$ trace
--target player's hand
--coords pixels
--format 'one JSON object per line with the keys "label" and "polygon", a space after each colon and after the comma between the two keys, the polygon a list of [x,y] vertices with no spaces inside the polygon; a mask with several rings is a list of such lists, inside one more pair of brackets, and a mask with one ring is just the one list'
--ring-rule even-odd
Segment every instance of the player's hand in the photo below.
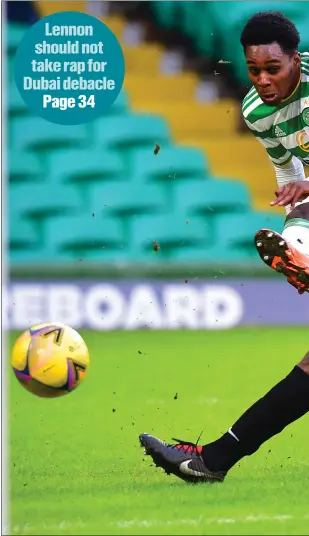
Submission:
{"label": "player's hand", "polygon": [[305,198],[309,195],[309,181],[297,181],[290,183],[279,188],[275,191],[276,199],[269,204],[274,207],[276,205],[281,206],[291,205],[291,208],[294,208],[296,202],[300,201]]}

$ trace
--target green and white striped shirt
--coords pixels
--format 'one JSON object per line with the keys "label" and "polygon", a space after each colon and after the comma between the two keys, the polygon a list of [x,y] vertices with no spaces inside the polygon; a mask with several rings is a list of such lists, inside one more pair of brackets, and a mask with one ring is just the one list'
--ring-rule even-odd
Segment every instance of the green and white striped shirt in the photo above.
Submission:
{"label": "green and white striped shirt", "polygon": [[290,97],[276,106],[269,106],[263,103],[254,86],[249,92],[243,100],[242,109],[243,116],[246,123],[249,128],[260,142],[265,147],[269,157],[275,167],[285,166],[290,163],[294,156],[304,164],[309,165],[309,52],[301,53],[301,78],[298,86]]}

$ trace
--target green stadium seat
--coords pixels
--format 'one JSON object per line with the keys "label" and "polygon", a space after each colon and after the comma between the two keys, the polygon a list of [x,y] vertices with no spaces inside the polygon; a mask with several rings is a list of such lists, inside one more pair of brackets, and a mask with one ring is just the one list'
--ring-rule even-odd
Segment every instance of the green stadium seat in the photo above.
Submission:
{"label": "green stadium seat", "polygon": [[[232,41],[239,41],[239,34],[234,34],[233,30],[239,25],[244,26],[248,19],[257,12],[264,11],[278,11],[278,3],[275,1],[264,1],[262,6],[261,1],[252,1],[248,2],[238,1],[233,1],[224,3],[224,10],[219,2],[214,2],[209,6],[216,26],[215,27],[217,31],[221,32],[223,37],[225,38],[226,44]],[[296,2],[282,1],[280,4],[280,11],[292,18],[299,18],[299,14],[303,11],[303,6],[302,2]]]}
{"label": "green stadium seat", "polygon": [[9,223],[9,245],[10,249],[15,250],[26,250],[37,247],[39,244],[39,238],[37,230],[34,222],[30,221],[25,218],[18,217],[18,213],[17,215],[16,212],[10,212]]}
{"label": "green stadium seat", "polygon": [[25,254],[23,260],[21,254],[19,257],[19,262],[25,264],[30,264],[35,260],[36,267],[39,265],[44,266],[49,263],[53,263],[61,266],[73,264],[76,268],[86,269],[98,263],[101,265],[104,264],[116,264],[123,265],[128,263],[128,253],[126,249],[113,247],[109,249],[92,245],[93,249],[87,249],[89,246],[83,249],[81,249],[74,244],[72,248],[71,243],[67,249],[48,249],[48,244],[44,251],[40,251],[40,258],[35,259],[34,253],[27,259]]}
{"label": "green stadium seat", "polygon": [[48,250],[55,251],[73,251],[85,254],[88,251],[95,250],[100,252],[103,248],[110,249],[119,249],[125,245],[123,234],[121,221],[110,217],[98,215],[92,216],[91,213],[83,214],[58,217],[46,222],[45,229],[45,238]]}
{"label": "green stadium seat", "polygon": [[212,17],[209,2],[203,2],[182,1],[176,2],[178,5],[179,14],[178,18],[181,20],[181,27],[185,34],[189,36],[193,40],[196,50],[210,57],[213,55],[215,48],[215,42]]}
{"label": "green stadium seat", "polygon": [[[235,26],[240,19],[243,20],[243,24],[251,15],[251,5],[255,4],[255,2],[244,2],[244,5],[240,5],[242,2],[226,2],[223,10],[221,4],[220,8],[216,3],[210,7],[214,24],[214,31],[217,38],[217,44],[215,52],[215,59],[222,59],[225,61],[232,62],[231,66],[234,71],[234,62],[239,62],[239,54],[243,54],[239,41],[240,33],[236,34]],[[261,11],[260,7],[253,12]],[[241,62],[245,63],[243,57]]]}
{"label": "green stadium seat", "polygon": [[[11,266],[35,266],[36,268],[39,266],[47,266],[51,264],[55,265],[59,265],[61,260],[62,260],[58,254],[46,252],[40,248],[38,249],[28,249],[15,250],[13,249],[9,251],[9,260]],[[69,257],[67,260],[70,261]]]}
{"label": "green stadium seat", "polygon": [[170,143],[170,131],[168,123],[160,116],[141,114],[127,114],[127,115],[111,117],[103,117],[96,120],[94,124],[95,136],[98,145],[107,148],[115,148],[120,150],[133,148],[139,146],[146,146],[155,148],[155,144]]}
{"label": "green stadium seat", "polygon": [[122,265],[127,263],[128,254],[126,250],[116,249],[108,250],[104,249],[96,250],[87,250],[82,252],[78,250],[50,250],[47,245],[44,249],[26,249],[16,250],[14,249],[9,251],[9,260],[11,266],[28,267],[32,266],[36,268],[45,267],[52,265],[59,267],[70,266],[83,268],[84,266],[95,265],[96,263],[105,264]]}
{"label": "green stadium seat", "polygon": [[165,195],[160,185],[154,184],[144,185],[127,183],[117,184],[113,183],[94,186],[91,191],[91,211],[96,214],[102,212],[115,213],[121,215],[143,214],[148,212],[163,211],[167,204]]}
{"label": "green stadium seat", "polygon": [[251,249],[255,249],[254,242],[254,236],[257,231],[262,228],[269,228],[278,232],[282,232],[284,224],[285,218],[279,215],[275,215],[267,212],[251,212],[240,214],[228,214],[217,216],[216,227],[216,235],[217,243],[230,248],[235,246],[238,247],[243,247]]}
{"label": "green stadium seat", "polygon": [[24,117],[17,118],[12,122],[11,141],[14,148],[25,149],[46,152],[48,153],[52,150],[68,147],[80,147],[86,144],[88,140],[88,131],[86,125],[60,125],[49,122],[37,117]]}
{"label": "green stadium seat", "polygon": [[169,29],[174,29],[180,31],[191,38],[197,50],[211,56],[214,50],[215,43],[211,12],[207,2],[178,1],[170,2],[159,2],[151,2],[151,7],[157,21],[162,28]]}
{"label": "green stadium seat", "polygon": [[116,152],[95,148],[87,149],[82,148],[78,150],[71,149],[55,151],[48,159],[48,166],[50,170],[51,180],[57,182],[84,182],[88,184],[94,182],[115,179],[122,179],[125,173],[125,169],[121,158]]}
{"label": "green stadium seat", "polygon": [[204,175],[209,169],[209,163],[203,151],[193,148],[180,146],[168,146],[163,148],[158,155],[149,155],[149,149],[141,148],[136,149],[133,154],[133,165],[134,177],[138,179],[147,180],[177,181],[179,179]]}
{"label": "green stadium seat", "polygon": [[174,201],[176,205],[189,213],[194,213],[199,212],[206,213],[210,215],[222,212],[230,212],[249,211],[251,202],[250,192],[247,186],[243,182],[213,178],[209,180],[195,179],[189,180],[175,185],[174,196]]}
{"label": "green stadium seat", "polygon": [[8,23],[7,25],[5,39],[7,52],[11,55],[15,54],[20,43],[20,42],[25,35],[29,27],[28,25],[17,23]]}
{"label": "green stadium seat", "polygon": [[14,74],[15,60],[15,56],[10,56],[6,55],[3,59],[3,63],[5,66],[6,77],[7,83],[9,82],[13,82],[14,80]]}
{"label": "green stadium seat", "polygon": [[154,13],[159,24],[164,28],[170,28],[174,27],[177,23],[176,11],[177,3],[180,2],[170,1],[166,1],[162,2],[156,1],[151,3],[151,7]]}
{"label": "green stadium seat", "polygon": [[130,254],[127,248],[104,248],[104,249],[100,247],[99,249],[89,249],[83,252],[82,257],[78,251],[71,251],[60,252],[60,258],[62,257],[63,253],[68,254],[68,253],[76,259],[76,258],[82,263],[85,261],[91,265],[95,265],[97,263],[104,264],[123,265],[135,259],[130,259]]}
{"label": "green stadium seat", "polygon": [[55,188],[51,187],[49,183],[45,184],[14,184],[9,187],[9,196],[10,208],[12,212],[34,218],[45,218],[51,215],[75,211],[80,211],[82,204],[82,200],[78,192],[74,186],[64,185],[60,185]]}
{"label": "green stadium seat", "polygon": [[22,98],[20,94],[14,81],[12,81],[9,86],[7,94],[7,98],[9,110],[9,115],[12,117],[23,116],[32,114],[30,110]]}
{"label": "green stadium seat", "polygon": [[152,216],[142,216],[133,220],[131,230],[131,247],[135,250],[144,250],[153,251],[153,241],[158,241],[164,256],[166,251],[181,247],[185,248],[190,246],[206,244],[210,239],[210,230],[207,222],[202,218],[195,217],[188,221],[183,213],[173,213],[169,212],[168,214]]}
{"label": "green stadium seat", "polygon": [[297,21],[297,28],[299,32],[300,36],[300,40],[301,40],[299,48],[300,52],[308,52],[309,50],[309,41],[308,22],[308,18],[304,18],[304,19]]}
{"label": "green stadium seat", "polygon": [[42,169],[41,168],[40,163],[36,155],[28,151],[10,149],[8,157],[8,168],[9,180],[13,182],[27,182],[41,180],[43,177]]}
{"label": "green stadium seat", "polygon": [[128,113],[130,109],[130,102],[128,94],[124,89],[122,89],[119,94],[117,98],[113,104],[106,113],[108,116],[124,114]]}
{"label": "green stadium seat", "polygon": [[213,265],[223,264],[226,266],[250,261],[250,263],[261,262],[255,251],[248,248],[235,247],[231,248],[219,244],[204,248],[197,247],[184,249],[180,248],[174,251],[173,252],[172,260],[175,262],[190,265],[206,264]]}
{"label": "green stadium seat", "polygon": [[173,254],[173,249],[167,248],[162,249],[158,252],[154,251],[151,246],[150,249],[142,249],[132,248],[130,249],[127,257],[129,262],[135,266],[143,266],[147,265],[152,266],[157,266],[159,271],[157,272],[160,273],[160,269],[165,262],[170,262],[171,257]]}

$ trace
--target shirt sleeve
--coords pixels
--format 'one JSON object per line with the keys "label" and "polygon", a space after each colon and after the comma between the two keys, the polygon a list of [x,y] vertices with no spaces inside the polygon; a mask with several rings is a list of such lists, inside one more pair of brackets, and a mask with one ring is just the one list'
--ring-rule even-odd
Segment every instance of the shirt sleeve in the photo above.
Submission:
{"label": "shirt sleeve", "polygon": [[279,166],[274,165],[278,186],[280,187],[290,183],[291,182],[307,180],[305,174],[304,167],[300,160],[294,156],[293,156],[289,163],[285,167]]}
{"label": "shirt sleeve", "polygon": [[255,129],[251,123],[245,119],[245,123],[256,138],[265,148],[269,158],[275,166],[284,166],[292,160],[292,156],[291,152],[284,148],[280,142],[277,138],[265,137],[264,133],[259,131]]}
{"label": "shirt sleeve", "polygon": [[[293,156],[290,162],[284,167],[274,166],[276,174],[277,183],[279,187],[283,186],[292,182],[299,181],[308,180],[305,175],[304,167],[300,160],[294,156]],[[309,201],[309,197],[308,197],[296,203],[295,206]],[[286,214],[290,213],[292,209],[291,205],[285,206]]]}
{"label": "shirt sleeve", "polygon": [[[283,186],[292,182],[298,181],[307,180],[305,174],[304,167],[300,160],[282,146],[280,142],[276,139],[268,137],[263,137],[263,133],[257,132],[249,122],[245,120],[247,125],[256,138],[266,149],[268,155],[274,167],[277,183],[279,187]],[[291,210],[291,206],[289,205],[285,207],[287,215]],[[309,198],[305,200],[308,201]]]}

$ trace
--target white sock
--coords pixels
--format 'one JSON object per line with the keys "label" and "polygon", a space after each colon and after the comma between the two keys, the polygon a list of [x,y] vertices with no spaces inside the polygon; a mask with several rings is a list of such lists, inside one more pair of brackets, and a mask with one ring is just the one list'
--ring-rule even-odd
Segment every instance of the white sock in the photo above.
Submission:
{"label": "white sock", "polygon": [[287,242],[293,247],[302,253],[309,256],[309,228],[296,225],[291,225],[283,230],[282,235]]}

